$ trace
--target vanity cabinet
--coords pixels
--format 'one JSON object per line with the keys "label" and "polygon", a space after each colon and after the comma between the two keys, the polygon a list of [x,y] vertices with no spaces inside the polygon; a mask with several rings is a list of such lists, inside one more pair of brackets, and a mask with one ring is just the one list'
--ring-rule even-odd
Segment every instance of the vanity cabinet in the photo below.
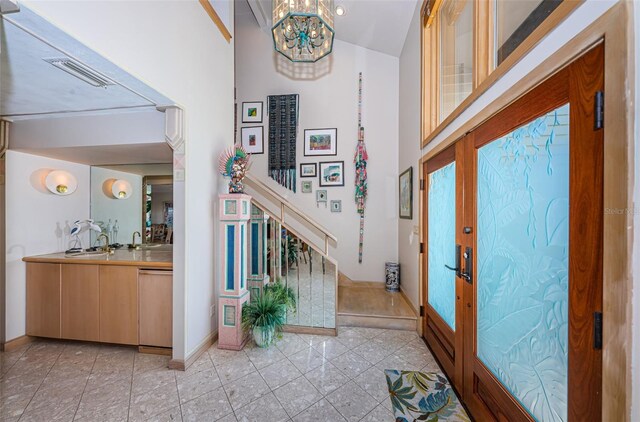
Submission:
{"label": "vanity cabinet", "polygon": [[100,342],[136,345],[138,344],[138,268],[129,266],[105,266],[100,266],[100,287],[99,292],[100,314]]}
{"label": "vanity cabinet", "polygon": [[139,302],[139,344],[144,346],[165,347],[172,347],[172,271],[154,270],[140,270],[138,276]]}
{"label": "vanity cabinet", "polygon": [[27,335],[40,337],[61,338],[61,303],[60,299],[61,291],[60,287],[61,279],[61,265],[48,263],[27,263],[26,268],[26,331]]}
{"label": "vanity cabinet", "polygon": [[78,340],[95,341],[100,341],[99,302],[99,266],[93,265],[64,264],[62,268],[61,281],[61,320],[62,338]]}

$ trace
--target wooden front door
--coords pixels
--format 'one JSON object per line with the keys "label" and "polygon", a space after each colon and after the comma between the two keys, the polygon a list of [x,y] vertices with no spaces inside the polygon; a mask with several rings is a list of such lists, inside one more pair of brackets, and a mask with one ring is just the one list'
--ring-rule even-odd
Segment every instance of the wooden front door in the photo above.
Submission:
{"label": "wooden front door", "polygon": [[[476,420],[499,420],[588,421],[601,419],[601,388],[602,354],[601,348],[603,223],[603,130],[597,119],[604,86],[604,47],[601,43],[467,135],[439,156],[425,163],[426,230],[425,277],[427,284],[425,338]],[[454,258],[455,294],[455,330],[446,331],[429,296],[443,286],[434,274],[444,273],[437,256],[440,247]],[[442,186],[436,169],[443,161],[455,165],[455,203],[453,207],[437,195]],[[435,221],[438,213],[452,209],[455,214],[455,224],[445,220]],[[454,235],[430,236],[429,231],[447,231],[436,223],[456,228]]]}

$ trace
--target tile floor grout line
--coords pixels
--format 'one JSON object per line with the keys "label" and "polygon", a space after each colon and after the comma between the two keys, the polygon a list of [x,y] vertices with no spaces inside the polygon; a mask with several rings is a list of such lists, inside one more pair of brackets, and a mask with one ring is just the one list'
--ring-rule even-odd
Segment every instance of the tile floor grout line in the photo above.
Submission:
{"label": "tile floor grout line", "polygon": [[80,397],[80,401],[79,401],[73,416],[72,421],[76,420],[77,413],[82,402],[82,398],[83,398],[86,391],[87,386],[94,367],[99,353],[96,353],[96,355],[93,360],[92,366],[88,376],[87,377],[82,393]]}
{"label": "tile floor grout line", "polygon": [[[60,352],[56,358],[56,359],[47,372],[40,383],[38,387],[34,393],[29,401],[29,402],[24,409],[18,419],[18,421],[22,420],[22,419],[28,408],[42,386],[42,385],[53,368],[59,359],[62,352],[61,350]],[[46,342],[42,344],[47,344]]]}
{"label": "tile floor grout line", "polygon": [[131,417],[131,401],[133,398],[133,379],[135,368],[136,355],[134,354],[133,362],[132,365],[131,378],[129,392],[129,403],[127,411],[127,421],[129,421]]}

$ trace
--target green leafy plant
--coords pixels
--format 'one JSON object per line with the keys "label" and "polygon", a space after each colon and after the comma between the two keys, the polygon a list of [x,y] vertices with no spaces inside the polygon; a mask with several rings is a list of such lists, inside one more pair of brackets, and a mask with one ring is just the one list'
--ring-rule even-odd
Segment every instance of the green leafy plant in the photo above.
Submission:
{"label": "green leafy plant", "polygon": [[280,278],[277,278],[275,282],[269,284],[265,287],[265,291],[273,293],[283,305],[285,305],[286,309],[292,312],[296,312],[297,307],[297,303],[296,296],[294,290],[290,287],[284,284]]}
{"label": "green leafy plant", "polygon": [[253,333],[255,337],[255,328],[258,328],[260,338],[256,339],[256,342],[265,347],[272,343],[274,339],[281,338],[281,331],[286,322],[286,305],[278,294],[265,289],[263,293],[254,298],[251,302],[244,306],[242,310],[242,328],[246,331]]}

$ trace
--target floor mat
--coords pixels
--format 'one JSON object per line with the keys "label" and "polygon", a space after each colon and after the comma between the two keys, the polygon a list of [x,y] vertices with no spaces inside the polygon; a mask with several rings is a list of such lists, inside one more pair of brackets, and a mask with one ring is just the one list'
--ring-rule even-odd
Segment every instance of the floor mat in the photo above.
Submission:
{"label": "floor mat", "polygon": [[433,421],[470,421],[469,417],[459,401],[448,380],[442,376],[434,372],[403,371],[393,370],[385,370],[386,379],[396,422]]}

